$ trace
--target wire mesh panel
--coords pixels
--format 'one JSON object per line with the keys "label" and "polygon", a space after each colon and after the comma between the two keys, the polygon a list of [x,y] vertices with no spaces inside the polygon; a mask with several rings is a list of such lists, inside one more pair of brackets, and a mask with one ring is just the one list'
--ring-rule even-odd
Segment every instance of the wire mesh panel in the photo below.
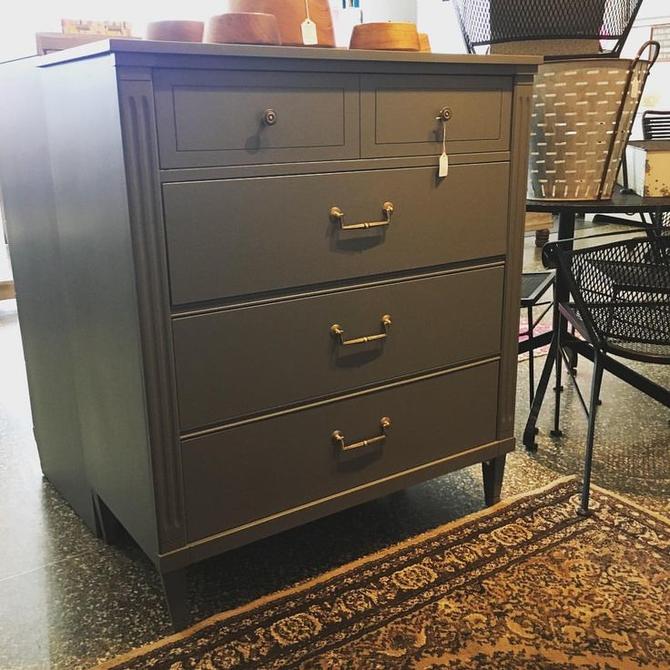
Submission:
{"label": "wire mesh panel", "polygon": [[578,312],[595,341],[617,353],[627,353],[634,357],[652,357],[661,362],[670,362],[670,239],[661,237],[654,237],[646,239],[626,240],[587,249],[567,250],[558,243],[551,245],[560,269],[568,279]]}
{"label": "wire mesh panel", "polygon": [[[592,59],[576,61],[554,61],[541,65],[535,80],[531,126],[528,197],[532,199],[555,200],[587,200],[606,199],[611,197],[621,163],[648,75],[655,58],[649,61],[638,58],[634,60],[616,59]],[[656,47],[658,43],[646,43],[643,48]]]}
{"label": "wire mesh panel", "polygon": [[613,52],[618,53],[643,0],[454,0],[463,35],[469,50],[474,52],[477,47],[493,45],[508,42],[518,42],[538,40],[590,40],[596,50],[591,52],[595,56],[600,48],[600,40],[614,40],[618,42]]}

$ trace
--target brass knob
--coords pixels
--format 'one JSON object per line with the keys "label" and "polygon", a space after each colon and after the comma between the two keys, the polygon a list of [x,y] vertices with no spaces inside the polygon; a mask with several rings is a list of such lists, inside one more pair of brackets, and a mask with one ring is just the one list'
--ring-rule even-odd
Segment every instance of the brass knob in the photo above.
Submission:
{"label": "brass knob", "polygon": [[441,109],[440,114],[436,118],[436,120],[443,121],[445,122],[451,120],[453,113],[451,107],[446,106]]}
{"label": "brass knob", "polygon": [[268,126],[272,126],[276,124],[278,119],[277,113],[274,109],[268,108],[270,109],[266,109],[263,115],[263,122]]}

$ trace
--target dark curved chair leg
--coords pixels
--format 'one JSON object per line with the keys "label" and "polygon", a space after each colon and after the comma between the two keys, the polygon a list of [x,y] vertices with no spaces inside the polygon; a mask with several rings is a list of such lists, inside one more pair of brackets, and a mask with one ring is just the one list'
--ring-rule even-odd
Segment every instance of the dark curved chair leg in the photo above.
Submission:
{"label": "dark curved chair leg", "polygon": [[528,451],[537,451],[537,445],[535,441],[536,433],[536,424],[550,379],[554,362],[554,357],[557,353],[557,339],[555,335],[552,339],[550,347],[535,394],[533,402],[523,435],[523,443]]}
{"label": "dark curved chair leg", "polygon": [[590,490],[595,433],[598,404],[603,375],[604,354],[596,350],[594,353],[594,368],[591,389],[587,440],[583,478],[583,483],[581,503],[578,514],[582,516],[586,516],[590,515],[589,506]]}
{"label": "dark curved chair leg", "polygon": [[560,428],[561,395],[563,390],[562,381],[563,356],[561,335],[564,322],[563,317],[560,317],[556,335],[557,343],[555,362],[555,396],[554,419],[554,428],[550,433],[552,437],[562,437],[563,434]]}

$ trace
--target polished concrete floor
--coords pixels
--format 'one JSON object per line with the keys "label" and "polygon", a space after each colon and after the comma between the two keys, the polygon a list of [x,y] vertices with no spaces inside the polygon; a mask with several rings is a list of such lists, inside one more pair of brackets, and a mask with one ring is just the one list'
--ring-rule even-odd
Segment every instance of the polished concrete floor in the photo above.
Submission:
{"label": "polished concrete floor", "polygon": [[[157,576],[147,561],[129,539],[117,547],[107,547],[85,528],[47,481],[42,478],[33,438],[15,302],[0,302],[0,592],[0,670],[88,668],[103,660],[170,633]],[[189,574],[193,621],[311,577],[336,566],[483,507],[479,468],[468,469],[254,544],[194,567]],[[605,376],[594,473],[596,483],[624,493],[643,504],[670,516],[670,412],[611,377]],[[540,422],[539,451],[531,456],[521,449],[510,457],[503,495],[523,492],[546,483],[559,476],[579,472],[586,424],[572,386],[565,386],[564,437],[560,441],[549,438],[551,402],[546,403]],[[520,363],[517,430],[521,433],[527,410],[527,363]],[[529,237],[526,244],[526,269],[539,268],[539,255]],[[652,368],[649,373],[660,383],[670,386],[670,368]],[[590,365],[580,364],[579,383],[588,384]]]}

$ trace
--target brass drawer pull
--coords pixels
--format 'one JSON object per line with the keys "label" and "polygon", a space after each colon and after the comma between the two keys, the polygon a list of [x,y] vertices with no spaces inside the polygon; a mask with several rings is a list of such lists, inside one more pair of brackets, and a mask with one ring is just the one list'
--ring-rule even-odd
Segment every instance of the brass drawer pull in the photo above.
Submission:
{"label": "brass drawer pull", "polygon": [[361,337],[349,340],[344,340],[344,329],[338,324],[333,324],[330,330],[333,335],[338,338],[339,342],[342,346],[348,346],[362,344],[382,340],[387,338],[389,329],[392,324],[392,320],[390,315],[387,314],[382,316],[381,322],[384,332],[376,335]]}
{"label": "brass drawer pull", "polygon": [[393,203],[388,201],[384,203],[383,208],[385,219],[381,221],[371,222],[365,222],[347,225],[344,224],[344,213],[340,208],[335,206],[330,209],[330,216],[334,221],[339,222],[341,230],[354,230],[367,229],[379,227],[388,226],[391,222],[392,215],[394,211],[394,207]]}
{"label": "brass drawer pull", "polygon": [[380,424],[382,434],[378,436],[349,445],[345,445],[345,436],[341,431],[337,430],[332,433],[333,442],[341,448],[341,451],[346,452],[370,446],[377,444],[384,443],[387,437],[386,430],[391,427],[391,419],[388,417],[381,417]]}

